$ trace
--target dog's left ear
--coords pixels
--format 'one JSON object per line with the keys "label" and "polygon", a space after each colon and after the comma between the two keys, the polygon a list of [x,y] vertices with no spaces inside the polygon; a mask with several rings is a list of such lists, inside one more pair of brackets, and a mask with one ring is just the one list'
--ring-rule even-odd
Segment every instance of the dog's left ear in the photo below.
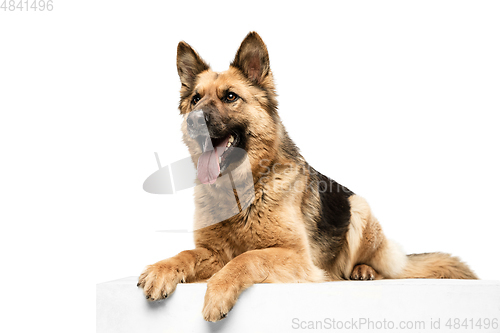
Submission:
{"label": "dog's left ear", "polygon": [[239,69],[252,81],[258,84],[261,84],[270,72],[270,68],[268,52],[266,46],[260,36],[255,32],[250,32],[242,42],[231,65]]}
{"label": "dog's left ear", "polygon": [[177,53],[177,68],[178,72],[182,85],[190,89],[193,85],[195,81],[198,74],[210,68],[205,62],[192,47],[188,44],[182,41],[178,44]]}

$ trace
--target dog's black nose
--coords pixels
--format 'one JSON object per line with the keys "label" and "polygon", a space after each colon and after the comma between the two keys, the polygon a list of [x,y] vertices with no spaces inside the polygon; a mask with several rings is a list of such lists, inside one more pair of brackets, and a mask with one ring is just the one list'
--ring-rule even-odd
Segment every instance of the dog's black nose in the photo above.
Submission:
{"label": "dog's black nose", "polygon": [[187,120],[187,124],[190,129],[194,130],[198,130],[202,129],[207,126],[207,125],[209,121],[209,117],[207,113],[206,113],[202,110],[196,110],[198,111],[193,111],[188,115]]}

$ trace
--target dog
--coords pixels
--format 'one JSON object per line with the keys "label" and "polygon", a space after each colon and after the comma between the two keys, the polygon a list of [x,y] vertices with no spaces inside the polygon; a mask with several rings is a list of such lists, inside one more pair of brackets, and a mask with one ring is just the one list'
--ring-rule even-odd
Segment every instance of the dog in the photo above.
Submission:
{"label": "dog", "polygon": [[[195,192],[195,249],[184,251],[173,257],[148,266],[139,277],[138,286],[142,288],[147,299],[154,301],[166,298],[173,293],[178,283],[208,281],[202,314],[205,320],[214,322],[223,319],[233,307],[242,291],[256,283],[283,283],[418,278],[478,279],[472,270],[456,257],[443,253],[406,254],[393,242],[385,237],[381,227],[365,200],[350,190],[318,172],[306,162],[284,128],[277,111],[277,98],[266,45],[257,33],[251,31],[242,42],[228,70],[220,73],[212,71],[205,61],[186,42],[179,42],[177,50],[177,68],[181,83],[179,111],[185,120],[182,125],[183,139],[191,154],[198,176]],[[220,206],[234,199],[235,191],[217,191],[219,179],[243,158],[249,162],[254,195],[251,202],[233,216],[221,221],[213,202]],[[232,172],[231,182],[238,182],[239,173]],[[246,152],[246,157],[236,153],[236,148]],[[207,143],[216,148],[206,151]],[[205,129],[204,136],[198,127]]]}

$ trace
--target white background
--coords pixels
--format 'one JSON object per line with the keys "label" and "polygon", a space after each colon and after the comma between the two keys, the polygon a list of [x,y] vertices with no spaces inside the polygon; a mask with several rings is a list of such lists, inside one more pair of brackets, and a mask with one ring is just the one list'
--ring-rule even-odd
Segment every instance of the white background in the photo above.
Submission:
{"label": "white background", "polygon": [[155,230],[186,228],[191,222],[193,211],[192,194],[189,190],[170,196],[152,195],[141,190],[144,179],[157,169],[153,152],[158,151],[164,165],[188,156],[182,144],[177,106],[180,86],[175,63],[177,42],[187,40],[216,71],[226,70],[245,34],[255,29],[267,44],[279,95],[280,111],[284,124],[308,161],[317,169],[367,199],[389,237],[399,242],[408,253],[438,251],[449,252],[464,258],[482,279],[498,279],[499,172],[500,48],[500,3],[493,1],[401,1],[311,2],[242,2],[187,2],[172,4],[165,1],[54,1],[53,12],[0,12],[0,43],[1,237],[3,300],[12,310],[3,325],[15,324],[8,331],[35,329],[50,324],[52,332],[64,327],[84,331],[94,331],[95,284],[140,273],[144,266],[192,247],[191,234],[160,233]]}

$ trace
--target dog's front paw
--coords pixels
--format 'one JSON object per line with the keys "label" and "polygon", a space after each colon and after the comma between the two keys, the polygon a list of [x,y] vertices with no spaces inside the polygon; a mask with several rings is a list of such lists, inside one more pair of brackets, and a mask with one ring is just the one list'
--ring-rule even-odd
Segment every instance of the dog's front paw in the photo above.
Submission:
{"label": "dog's front paw", "polygon": [[215,283],[210,280],[207,284],[207,290],[205,296],[204,305],[202,313],[205,320],[208,321],[215,322],[225,318],[228,313],[232,308],[235,304],[238,296],[236,292],[233,291],[233,287],[229,284],[221,283]]}
{"label": "dog's front paw", "polygon": [[175,259],[167,259],[148,266],[140,276],[137,285],[138,287],[142,287],[145,295],[148,300],[153,301],[165,298],[172,294],[175,289],[177,284],[181,282],[185,282],[185,277],[182,269]]}

